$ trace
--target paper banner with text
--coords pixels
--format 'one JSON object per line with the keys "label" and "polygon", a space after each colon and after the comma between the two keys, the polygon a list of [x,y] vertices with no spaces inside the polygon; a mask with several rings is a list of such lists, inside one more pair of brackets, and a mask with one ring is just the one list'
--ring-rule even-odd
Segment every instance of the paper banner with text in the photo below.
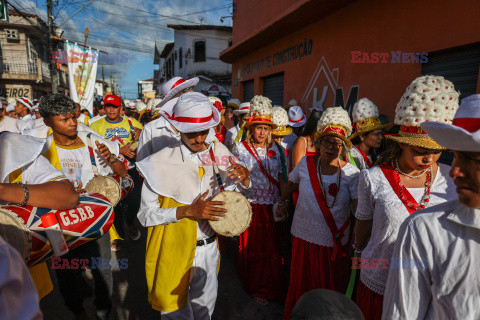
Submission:
{"label": "paper banner with text", "polygon": [[87,109],[93,115],[93,104],[98,60],[98,52],[89,48],[85,49],[75,44],[67,42],[66,45],[66,49],[68,57],[68,66],[69,80],[70,96],[72,99],[80,104],[82,109]]}

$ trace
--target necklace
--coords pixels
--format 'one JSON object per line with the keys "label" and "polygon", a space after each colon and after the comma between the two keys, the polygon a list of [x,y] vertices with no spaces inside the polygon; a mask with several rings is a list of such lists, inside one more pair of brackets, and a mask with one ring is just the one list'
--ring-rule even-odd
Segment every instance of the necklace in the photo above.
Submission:
{"label": "necklace", "polygon": [[78,135],[74,142],[72,143],[67,145],[58,143],[56,140],[54,140],[56,145],[61,146],[67,147],[70,146],[74,145],[79,139]]}
{"label": "necklace", "polygon": [[[431,166],[423,172],[426,173],[426,178],[424,190],[424,194],[419,204],[415,204],[407,201],[407,197],[405,196],[405,192],[409,192],[401,181],[398,171],[396,170],[396,174],[397,182],[400,187],[400,200],[407,206],[415,210],[424,209],[427,205],[429,201],[430,197],[430,191],[432,183],[432,168]],[[417,175],[413,177],[418,177]]]}
{"label": "necklace", "polygon": [[329,194],[334,197],[333,202],[329,204],[327,197],[327,193],[325,189],[325,185],[323,181],[323,174],[321,169],[320,158],[320,156],[317,161],[317,176],[319,180],[322,189],[323,195],[324,193],[326,203],[328,208],[332,208],[335,204],[340,187],[341,179],[341,169],[340,160],[339,158],[337,159],[338,163],[337,171],[336,176],[337,174],[336,184],[330,184],[329,187],[328,194]]}
{"label": "necklace", "polygon": [[425,170],[421,173],[418,175],[411,175],[406,173],[402,171],[401,170],[397,159],[395,159],[395,171],[398,173],[413,179],[418,178],[424,175],[429,169],[431,170],[431,165],[430,168]]}

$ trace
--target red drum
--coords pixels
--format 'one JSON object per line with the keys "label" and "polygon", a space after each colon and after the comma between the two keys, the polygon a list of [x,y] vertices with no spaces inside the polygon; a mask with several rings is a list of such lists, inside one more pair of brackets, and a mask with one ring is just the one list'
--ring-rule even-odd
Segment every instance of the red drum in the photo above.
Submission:
{"label": "red drum", "polygon": [[134,187],[134,183],[132,178],[127,173],[127,176],[123,178],[117,175],[112,175],[111,177],[115,179],[119,184],[121,189],[122,196],[121,197],[122,200],[132,191]]}
{"label": "red drum", "polygon": [[103,196],[99,194],[81,194],[79,206],[75,209],[62,211],[26,206],[21,207],[17,206],[0,206],[0,236],[17,249],[24,258],[28,267],[30,267],[50,259],[54,254],[42,223],[41,217],[49,213],[54,213],[60,225],[68,247],[70,250],[95,239],[99,238],[108,232],[114,221],[114,213],[112,204]]}

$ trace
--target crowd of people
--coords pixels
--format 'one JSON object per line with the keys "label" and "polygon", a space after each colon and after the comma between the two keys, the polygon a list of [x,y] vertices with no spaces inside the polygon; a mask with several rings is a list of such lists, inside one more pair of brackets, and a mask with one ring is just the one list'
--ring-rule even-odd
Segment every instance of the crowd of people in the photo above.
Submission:
{"label": "crowd of people", "polygon": [[[327,289],[343,294],[354,301],[365,319],[479,319],[480,312],[475,303],[480,297],[480,285],[475,268],[480,262],[480,219],[477,211],[480,205],[480,95],[465,97],[459,106],[459,94],[452,83],[440,76],[422,76],[413,80],[397,104],[393,123],[367,98],[358,99],[350,113],[338,106],[305,110],[293,99],[285,106],[274,106],[268,97],[256,96],[249,101],[206,96],[193,91],[199,79],[173,78],[163,85],[158,98],[147,101],[128,101],[111,94],[95,105],[93,115],[65,95],[51,94],[33,102],[26,98],[11,100],[0,109],[0,203],[63,210],[75,208],[88,183],[98,176],[117,176],[134,185],[116,206],[113,225],[105,235],[70,251],[63,258],[70,259],[111,258],[111,251],[122,250],[127,241],[138,241],[145,229],[136,227],[137,220],[146,230],[145,268],[149,303],[165,319],[211,319],[217,298],[220,251],[224,250],[225,238],[216,234],[209,223],[225,216],[224,202],[211,200],[213,196],[224,190],[241,193],[251,205],[252,219],[245,231],[235,238],[235,266],[244,288],[260,306],[276,300],[284,305],[284,319],[295,318],[295,305],[305,293],[315,289]],[[0,311],[9,319],[41,319],[38,301],[53,290],[47,264],[42,262],[27,270],[22,258],[0,237],[0,270],[6,270],[0,278]],[[79,319],[88,319],[83,304],[86,283],[81,269],[55,269],[59,288],[67,307]],[[98,319],[108,319],[112,306],[112,271],[107,267],[92,270],[95,286],[94,301]]]}

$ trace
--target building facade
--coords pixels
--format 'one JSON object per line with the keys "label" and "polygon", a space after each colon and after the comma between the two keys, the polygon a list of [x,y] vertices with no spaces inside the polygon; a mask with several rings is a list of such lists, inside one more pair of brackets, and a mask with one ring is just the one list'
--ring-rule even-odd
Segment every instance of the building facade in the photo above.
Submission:
{"label": "building facade", "polygon": [[175,76],[180,76],[184,78],[199,77],[200,80],[194,91],[199,91],[206,86],[214,84],[220,85],[230,91],[231,79],[231,65],[220,60],[219,54],[231,45],[232,37],[232,28],[227,26],[199,25],[173,25],[169,24],[168,27],[174,30],[174,42],[162,41],[157,41],[156,44],[154,63],[159,64],[159,71],[155,73],[159,79],[154,79],[155,84],[160,84],[170,79]]}
{"label": "building facade", "polygon": [[283,1],[267,0],[234,0],[233,45],[221,53],[220,57],[224,62],[232,64],[232,96],[246,102],[256,94],[262,94],[271,98],[275,104],[284,105],[294,98],[302,108],[340,106],[350,110],[359,98],[368,97],[379,107],[380,112],[392,117],[397,104],[411,80],[423,74],[441,75],[453,82],[463,97],[480,91],[478,79],[480,59],[480,22],[476,17],[480,9],[480,2],[467,0],[448,1],[382,0],[347,0],[337,1],[315,0],[287,0]]}
{"label": "building facade", "polygon": [[[38,98],[46,94],[51,93],[51,78],[49,66],[47,41],[45,37],[48,32],[47,24],[36,15],[9,10],[10,22],[0,21],[0,96],[5,97],[20,97],[24,96],[31,99]],[[68,82],[67,78],[68,68],[65,64],[58,63],[57,66],[59,78],[59,92],[67,92]]]}

